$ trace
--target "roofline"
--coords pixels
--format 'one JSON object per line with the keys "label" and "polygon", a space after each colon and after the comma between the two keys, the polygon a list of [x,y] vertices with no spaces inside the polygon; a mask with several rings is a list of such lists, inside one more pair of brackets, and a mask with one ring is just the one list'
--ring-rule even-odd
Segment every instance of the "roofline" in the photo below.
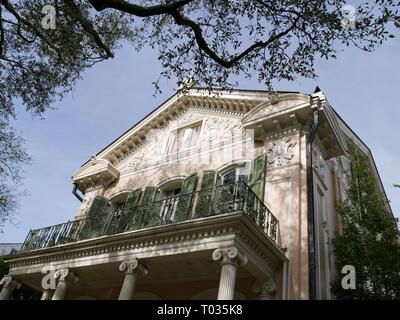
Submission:
{"label": "roofline", "polygon": [[[154,109],[140,120],[121,134],[115,139],[95,154],[97,156],[100,154],[121,138],[130,131],[143,122],[147,119],[164,105],[177,96],[179,93],[178,91],[161,103]],[[239,89],[226,89],[212,88],[212,90],[228,92],[244,92],[263,93],[267,93],[271,91],[266,90]],[[204,87],[194,87],[188,90],[194,90],[203,91],[210,90],[210,88]],[[286,94],[291,93],[301,94],[300,92],[294,91],[276,91],[274,92]],[[82,167],[88,163],[91,160],[89,159],[83,163],[80,167]]]}
{"label": "roofline", "polygon": [[[149,113],[144,117],[129,128],[121,134],[115,139],[106,146],[99,151],[95,154],[97,156],[113,144],[130,131],[148,118],[165,104],[172,99],[179,93],[177,92],[165,100]],[[89,159],[80,166],[82,167],[89,162],[90,162],[90,159]]]}
{"label": "roofline", "polygon": [[[372,152],[368,145],[361,139],[347,123],[339,114],[334,108],[332,108],[336,115],[339,119],[349,130],[364,146],[367,149],[373,165],[377,174],[378,178],[378,180],[382,188],[384,194],[387,200],[389,201],[386,191],[383,183],[378,169]],[[391,202],[388,202],[388,207],[392,215],[394,216],[390,203]]]}

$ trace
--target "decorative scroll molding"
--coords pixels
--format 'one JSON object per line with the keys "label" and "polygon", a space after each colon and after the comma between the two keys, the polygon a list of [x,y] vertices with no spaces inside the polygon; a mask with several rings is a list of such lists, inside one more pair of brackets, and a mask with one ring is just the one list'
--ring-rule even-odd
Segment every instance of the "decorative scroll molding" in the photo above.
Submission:
{"label": "decorative scroll molding", "polygon": [[242,126],[240,119],[231,118],[225,117],[209,116],[206,121],[202,141],[210,140],[217,141],[222,139],[231,137],[236,136],[245,136],[245,131]]}
{"label": "decorative scroll molding", "polygon": [[297,143],[293,138],[294,137],[289,136],[272,142],[272,146],[267,151],[269,155],[268,158],[268,163],[269,167],[276,167],[274,168],[285,166],[291,164],[293,158],[295,154],[294,149]]}
{"label": "decorative scroll molding", "polygon": [[68,268],[64,268],[55,272],[54,276],[56,280],[58,279],[59,281],[66,282],[70,284],[75,284],[79,281],[79,277]]}
{"label": "decorative scroll molding", "polygon": [[21,287],[21,283],[13,278],[12,276],[7,276],[9,275],[5,276],[0,280],[0,288],[1,286],[4,288],[8,288],[11,290],[17,289]]}
{"label": "decorative scroll molding", "polygon": [[247,262],[247,257],[242,253],[235,247],[232,247],[228,248],[219,248],[213,251],[212,258],[215,261],[221,261],[221,265],[228,264],[233,264],[237,266],[242,266],[246,264]]}

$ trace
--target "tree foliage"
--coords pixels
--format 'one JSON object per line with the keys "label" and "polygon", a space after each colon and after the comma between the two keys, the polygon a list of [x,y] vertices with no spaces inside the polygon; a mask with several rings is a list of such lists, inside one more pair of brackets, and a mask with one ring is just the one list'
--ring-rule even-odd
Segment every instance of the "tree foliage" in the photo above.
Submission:
{"label": "tree foliage", "polygon": [[[396,221],[388,209],[388,204],[386,198],[378,188],[376,180],[368,163],[354,143],[349,143],[349,153],[351,161],[351,176],[348,184],[345,201],[337,206],[342,219],[343,227],[342,234],[338,235],[333,241],[334,250],[337,257],[337,268],[339,272],[336,280],[333,284],[333,291],[339,299],[400,299],[400,243],[399,232]],[[344,290],[341,285],[342,275],[340,271],[344,265],[351,265],[355,267],[356,273],[356,289]]]}
{"label": "tree foliage", "polygon": [[[234,75],[257,76],[260,81],[270,86],[272,80],[293,79],[298,76],[311,78],[317,76],[313,66],[315,57],[333,58],[342,46],[354,45],[364,50],[371,51],[392,36],[388,30],[392,24],[399,22],[398,2],[394,1],[368,1],[356,8],[352,16],[346,13],[344,0],[313,1],[299,0],[292,1],[234,0],[143,0],[135,1],[113,0],[1,0],[0,48],[1,84],[0,106],[12,114],[12,98],[19,97],[28,109],[40,114],[57,98],[70,91],[85,69],[89,68],[94,64],[113,57],[116,49],[127,40],[137,51],[148,45],[158,50],[162,69],[161,75],[167,77],[176,76],[180,81],[189,76],[202,85],[227,87]],[[56,9],[56,29],[44,30],[41,25],[43,19],[42,8],[46,5],[53,5]],[[355,17],[354,28],[343,22],[350,21],[348,17]]]}
{"label": "tree foliage", "polygon": [[23,140],[9,125],[9,124],[0,117],[0,233],[5,222],[13,219],[13,214],[18,207],[18,201],[23,193],[17,189],[22,180],[22,170],[21,166],[28,163],[30,159],[23,146]]}

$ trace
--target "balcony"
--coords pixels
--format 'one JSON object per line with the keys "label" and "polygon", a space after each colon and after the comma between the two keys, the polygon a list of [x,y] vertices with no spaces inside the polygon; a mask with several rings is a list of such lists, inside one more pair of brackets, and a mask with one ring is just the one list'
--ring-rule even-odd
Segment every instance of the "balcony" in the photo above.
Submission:
{"label": "balcony", "polygon": [[90,239],[158,226],[176,223],[230,213],[241,213],[256,225],[270,239],[277,245],[279,230],[279,222],[269,210],[250,188],[246,183],[241,181],[236,183],[220,185],[208,190],[198,191],[140,205],[129,211],[120,211],[94,217],[75,220],[60,224],[30,231],[22,247],[21,252],[52,247],[59,245]]}

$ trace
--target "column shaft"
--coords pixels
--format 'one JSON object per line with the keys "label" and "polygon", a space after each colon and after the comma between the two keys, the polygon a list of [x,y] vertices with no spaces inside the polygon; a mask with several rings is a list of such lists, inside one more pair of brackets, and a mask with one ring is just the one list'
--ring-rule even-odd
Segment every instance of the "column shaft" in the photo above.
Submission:
{"label": "column shaft", "polygon": [[216,261],[221,261],[221,270],[219,287],[217,300],[232,300],[234,299],[236,276],[237,268],[246,264],[247,260],[246,256],[239,252],[238,248],[233,246],[234,247],[222,248],[218,248],[213,251],[212,255],[212,259]]}
{"label": "column shaft", "polygon": [[5,286],[5,288],[4,286],[0,292],[0,300],[9,300],[11,296],[12,292],[11,288]]}
{"label": "column shaft", "polygon": [[50,290],[47,290],[43,291],[40,301],[41,300],[51,300],[52,298],[52,292]]}
{"label": "column shaft", "polygon": [[119,296],[118,300],[131,300],[133,295],[136,283],[136,275],[133,273],[125,273],[125,275],[123,283]]}
{"label": "column shaft", "polygon": [[52,300],[63,300],[66,294],[68,288],[68,284],[66,281],[62,280],[61,279],[58,283],[57,287],[53,295]]}
{"label": "column shaft", "polygon": [[222,264],[221,273],[218,294],[218,300],[233,300],[234,298],[235,286],[236,277],[237,265],[233,263],[224,263]]}

